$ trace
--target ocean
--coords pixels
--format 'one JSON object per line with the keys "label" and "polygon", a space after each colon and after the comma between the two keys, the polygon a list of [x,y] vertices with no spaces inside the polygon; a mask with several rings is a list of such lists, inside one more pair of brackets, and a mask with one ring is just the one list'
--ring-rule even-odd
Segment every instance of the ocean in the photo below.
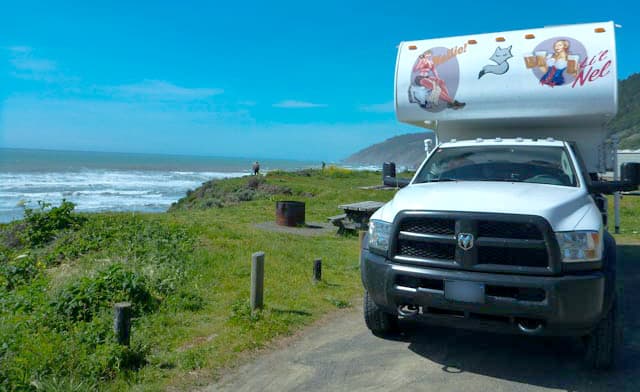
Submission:
{"label": "ocean", "polygon": [[[213,179],[244,176],[251,173],[252,159],[172,155],[34,150],[0,148],[0,222],[7,222],[23,217],[23,205],[35,207],[40,200],[55,205],[66,199],[76,204],[76,210],[86,212],[113,211],[133,211],[156,212],[164,211],[174,202],[185,195],[186,191],[198,187],[201,183]],[[262,172],[278,169],[293,170],[308,167],[320,167],[320,162],[309,162],[265,159],[259,160]]]}

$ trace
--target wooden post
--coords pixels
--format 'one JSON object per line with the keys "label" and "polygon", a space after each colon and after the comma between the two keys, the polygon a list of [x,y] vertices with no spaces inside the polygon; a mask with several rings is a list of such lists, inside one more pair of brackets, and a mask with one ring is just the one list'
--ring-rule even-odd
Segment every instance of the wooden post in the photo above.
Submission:
{"label": "wooden post", "polygon": [[314,260],[313,269],[313,277],[314,283],[320,282],[321,281],[322,271],[322,260],[323,259],[319,258]]}
{"label": "wooden post", "polygon": [[121,345],[129,346],[130,342],[131,322],[131,303],[127,302],[123,302],[114,304],[114,332],[116,336],[117,342]]}
{"label": "wooden post", "polygon": [[261,309],[263,305],[264,271],[264,259],[265,255],[264,252],[256,252],[252,254],[251,286],[251,310]]}

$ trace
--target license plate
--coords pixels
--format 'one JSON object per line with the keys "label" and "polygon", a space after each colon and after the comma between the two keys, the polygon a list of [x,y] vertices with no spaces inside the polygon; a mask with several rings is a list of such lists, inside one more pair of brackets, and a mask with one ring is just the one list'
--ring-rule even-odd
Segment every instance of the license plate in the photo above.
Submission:
{"label": "license plate", "polygon": [[446,280],[444,287],[444,294],[446,299],[453,301],[476,303],[485,303],[485,288],[484,284],[480,283],[464,281]]}

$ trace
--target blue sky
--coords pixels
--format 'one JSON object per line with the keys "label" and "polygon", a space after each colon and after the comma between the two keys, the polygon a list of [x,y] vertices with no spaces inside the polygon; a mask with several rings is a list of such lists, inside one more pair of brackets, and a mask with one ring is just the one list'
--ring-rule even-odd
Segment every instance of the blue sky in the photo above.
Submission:
{"label": "blue sky", "polygon": [[584,1],[559,6],[557,2],[518,2],[456,1],[440,2],[340,1],[324,0],[320,2],[197,1],[169,2],[154,1],[56,2],[15,1],[4,5],[0,21],[0,147],[164,153],[322,160],[338,160],[359,149],[392,136],[418,130],[398,123],[393,112],[393,77],[397,43],[404,40],[537,27],[549,25],[613,20],[624,27],[617,31],[619,75],[622,79],[640,70],[636,38],[640,36],[639,7],[635,2]]}

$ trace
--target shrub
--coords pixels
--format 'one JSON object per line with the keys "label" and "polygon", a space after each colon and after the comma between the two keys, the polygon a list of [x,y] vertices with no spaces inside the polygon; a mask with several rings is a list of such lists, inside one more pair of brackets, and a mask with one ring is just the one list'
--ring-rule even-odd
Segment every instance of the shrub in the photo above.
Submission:
{"label": "shrub", "polygon": [[152,295],[143,276],[130,271],[125,270],[121,264],[113,264],[93,277],[85,277],[65,287],[52,302],[52,306],[57,313],[66,316],[69,320],[89,321],[103,308],[113,303],[123,301],[130,301],[133,305],[134,314],[140,314],[154,310],[159,303]]}
{"label": "shrub", "polygon": [[43,201],[38,201],[38,209],[32,209],[25,206],[24,213],[26,226],[26,239],[29,245],[34,246],[39,246],[47,243],[52,240],[59,231],[69,228],[73,228],[79,226],[84,219],[72,213],[76,205],[63,199],[59,207],[51,207],[51,204]]}
{"label": "shrub", "polygon": [[17,221],[6,225],[2,225],[5,227],[0,227],[0,248],[17,249],[23,246],[24,238],[24,233],[26,229],[26,224],[23,222]]}
{"label": "shrub", "polygon": [[228,180],[213,180],[203,183],[202,186],[191,192],[170,207],[170,211],[181,209],[192,209],[197,208],[201,209],[215,207],[224,207],[233,205],[243,202],[266,199],[270,199],[276,195],[292,195],[293,193],[290,187],[269,183],[265,176],[249,176],[241,178]]}
{"label": "shrub", "polygon": [[146,274],[150,277],[154,285],[157,277],[163,279],[175,280],[178,276],[176,269],[180,269],[194,247],[194,238],[186,229],[170,225],[164,225],[138,217],[126,218],[119,216],[106,216],[94,217],[90,216],[80,229],[72,232],[68,231],[60,235],[52,245],[47,248],[43,258],[49,265],[58,263],[62,260],[74,260],[85,255],[93,255],[93,258],[124,260],[130,265],[136,267],[145,266],[148,270]]}
{"label": "shrub", "polygon": [[247,188],[252,189],[257,189],[263,184],[267,181],[266,180],[265,178],[261,176],[251,176],[247,181],[247,185],[246,183]]}
{"label": "shrub", "polygon": [[0,287],[3,287],[8,290],[12,290],[18,286],[29,282],[36,276],[44,265],[36,261],[34,256],[27,254],[23,254],[11,261],[2,262],[0,257]]}
{"label": "shrub", "polygon": [[348,178],[352,176],[353,174],[353,170],[352,170],[331,165],[323,171],[324,175],[334,178]]}

